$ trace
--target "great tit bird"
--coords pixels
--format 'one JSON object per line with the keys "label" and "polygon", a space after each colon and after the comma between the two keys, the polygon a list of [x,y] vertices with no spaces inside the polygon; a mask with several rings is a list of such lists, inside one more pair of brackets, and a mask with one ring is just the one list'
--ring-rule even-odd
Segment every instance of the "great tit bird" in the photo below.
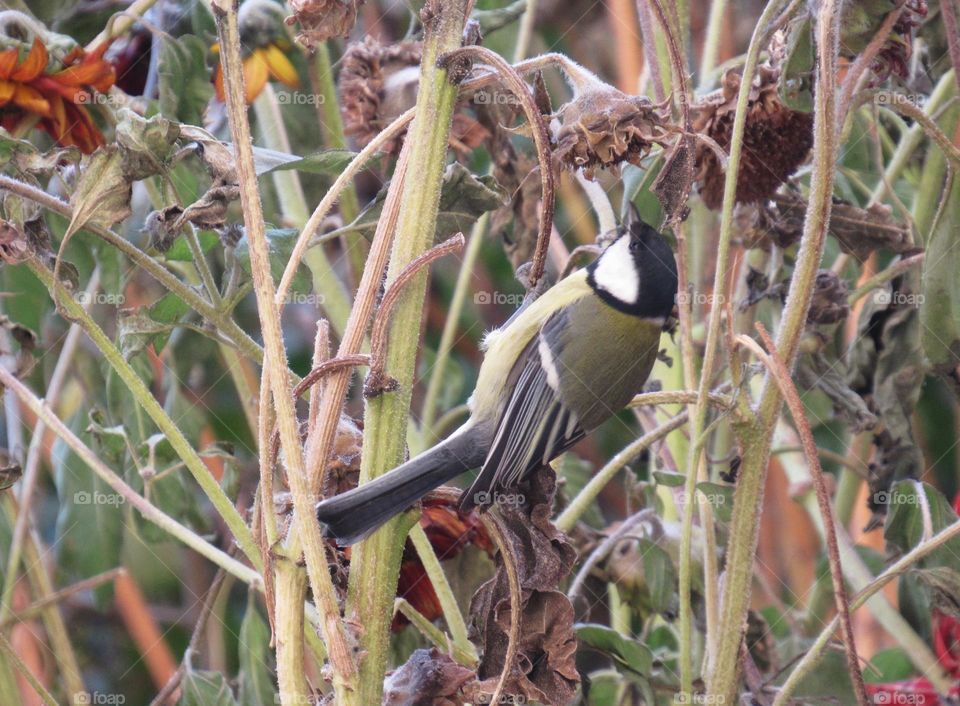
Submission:
{"label": "great tit bird", "polygon": [[661,333],[674,308],[678,280],[674,254],[660,233],[634,215],[618,231],[618,236],[590,266],[565,278],[515,314],[503,327],[488,334],[484,342],[486,352],[470,402],[470,418],[445,440],[389,472],[357,488],[320,502],[316,509],[319,520],[341,544],[355,543],[440,485],[471,469],[481,468],[477,478],[461,497],[461,510],[490,505],[501,491],[511,488],[536,469],[548,463],[623,408],[641,390],[658,356]]}

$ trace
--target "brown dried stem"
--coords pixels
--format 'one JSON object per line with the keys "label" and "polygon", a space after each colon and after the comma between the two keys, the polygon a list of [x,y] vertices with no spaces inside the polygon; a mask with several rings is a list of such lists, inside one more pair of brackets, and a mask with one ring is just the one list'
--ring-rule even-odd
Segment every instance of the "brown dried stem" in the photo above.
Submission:
{"label": "brown dried stem", "polygon": [[461,58],[474,58],[492,67],[507,87],[519,100],[531,129],[540,167],[542,192],[539,229],[533,264],[529,277],[529,288],[533,289],[544,273],[555,209],[555,175],[552,163],[549,135],[546,124],[534,101],[529,88],[520,75],[517,69],[496,53],[484,47],[476,46],[466,46],[441,56],[438,63],[442,66],[448,66],[451,62]]}
{"label": "brown dried stem", "polygon": [[521,606],[522,596],[518,568],[512,552],[512,548],[501,527],[498,519],[494,513],[484,513],[481,518],[486,530],[498,547],[508,580],[511,610],[511,621],[508,637],[508,643],[502,671],[495,690],[488,702],[492,704],[501,703],[502,695],[513,667],[519,648],[521,625]]}
{"label": "brown dried stem", "polygon": [[836,605],[841,625],[849,675],[853,684],[858,704],[866,706],[868,700],[859,663],[851,619],[849,602],[841,564],[836,529],[836,523],[812,431],[804,410],[802,402],[785,364],[781,358],[773,341],[763,324],[757,320],[755,327],[769,354],[764,362],[777,384],[794,420],[813,479],[815,492],[823,523],[828,557]]}
{"label": "brown dried stem", "polygon": [[419,256],[404,268],[387,288],[374,321],[371,337],[370,373],[364,386],[364,396],[370,398],[394,387],[396,381],[391,381],[384,373],[386,345],[392,311],[406,285],[412,280],[414,276],[434,261],[448,254],[461,250],[466,243],[462,231],[457,234]]}

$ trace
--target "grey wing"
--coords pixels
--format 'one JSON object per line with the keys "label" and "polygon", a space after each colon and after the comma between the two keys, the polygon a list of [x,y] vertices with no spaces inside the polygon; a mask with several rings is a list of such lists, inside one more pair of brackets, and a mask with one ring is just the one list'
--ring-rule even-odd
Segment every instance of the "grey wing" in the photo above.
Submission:
{"label": "grey wing", "polygon": [[486,459],[478,477],[461,498],[461,509],[465,510],[486,503],[481,501],[497,489],[513,487],[529,473],[546,464],[586,435],[575,413],[564,404],[557,389],[558,377],[552,361],[552,352],[549,338],[553,332],[564,329],[562,323],[556,319],[564,313],[557,313],[533,340],[518,360],[515,370],[519,369],[516,383],[498,425]]}

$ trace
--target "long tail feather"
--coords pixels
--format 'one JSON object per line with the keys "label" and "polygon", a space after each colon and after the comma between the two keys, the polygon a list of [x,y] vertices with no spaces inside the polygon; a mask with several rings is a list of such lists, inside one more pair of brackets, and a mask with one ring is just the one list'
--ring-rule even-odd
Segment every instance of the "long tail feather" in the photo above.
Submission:
{"label": "long tail feather", "polygon": [[439,444],[374,480],[318,504],[316,510],[318,518],[341,545],[352,544],[361,540],[388,520],[404,510],[432,490],[466,471],[478,467],[483,461],[486,449],[477,444],[468,427],[464,427]]}

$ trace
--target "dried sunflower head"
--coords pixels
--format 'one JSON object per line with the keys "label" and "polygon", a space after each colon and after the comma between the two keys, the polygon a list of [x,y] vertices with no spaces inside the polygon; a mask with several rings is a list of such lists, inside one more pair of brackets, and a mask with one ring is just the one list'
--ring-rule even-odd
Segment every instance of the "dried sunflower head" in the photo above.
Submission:
{"label": "dried sunflower head", "polygon": [[[361,147],[367,144],[392,121],[415,103],[419,76],[418,69],[422,52],[421,43],[412,41],[386,45],[369,36],[363,42],[351,44],[343,56],[339,84],[346,135],[353,137]],[[399,137],[386,144],[385,151],[398,153],[401,141]]]}
{"label": "dried sunflower head", "polygon": [[[413,41],[384,45],[368,36],[365,41],[352,44],[344,54],[339,80],[345,134],[354,138],[360,146],[366,145],[396,118],[415,104],[418,90],[422,43]],[[471,151],[490,135],[477,121],[462,111],[457,111],[454,116],[451,131],[451,144],[456,150]],[[402,143],[402,134],[384,144],[384,151],[397,154]]]}
{"label": "dried sunflower head", "polygon": [[662,144],[669,134],[666,124],[668,117],[661,108],[643,96],[631,96],[599,81],[580,92],[559,110],[560,125],[555,131],[554,155],[561,167],[573,171],[582,168],[586,177],[592,179],[596,167],[616,169],[623,160],[637,165],[654,144]]}
{"label": "dried sunflower head", "polygon": [[294,14],[284,21],[289,25],[300,23],[300,29],[297,34],[297,41],[311,51],[321,42],[333,37],[342,37],[347,35],[356,22],[358,10],[365,0],[290,0],[289,4]]}
{"label": "dried sunflower head", "polygon": [[[780,69],[769,65],[760,67],[750,92],[735,198],[736,203],[752,203],[768,199],[778,188],[804,161],[812,144],[813,114],[791,110],[781,102],[777,87]],[[724,150],[729,151],[737,99],[741,80],[740,68],[725,72],[720,89],[706,97],[695,106],[694,130],[713,139]],[[699,142],[696,151],[697,176],[703,201],[710,209],[718,209],[722,203],[725,174],[715,153]]]}

